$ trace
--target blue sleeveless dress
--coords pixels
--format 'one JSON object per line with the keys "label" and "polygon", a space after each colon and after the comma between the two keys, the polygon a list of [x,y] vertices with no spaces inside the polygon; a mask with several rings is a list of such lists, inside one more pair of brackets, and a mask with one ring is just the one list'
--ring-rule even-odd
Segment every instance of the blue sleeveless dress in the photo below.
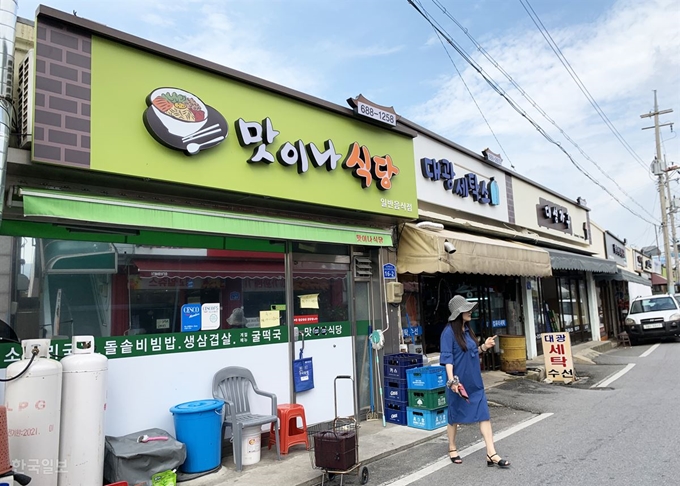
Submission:
{"label": "blue sleeveless dress", "polygon": [[466,325],[464,333],[468,350],[464,352],[456,340],[451,326],[447,324],[441,335],[440,342],[440,365],[452,364],[454,368],[453,374],[458,376],[469,396],[469,403],[448,388],[446,392],[448,407],[448,423],[452,425],[462,423],[472,423],[489,420],[490,416],[480,369],[480,358],[478,348],[478,344],[470,335]]}

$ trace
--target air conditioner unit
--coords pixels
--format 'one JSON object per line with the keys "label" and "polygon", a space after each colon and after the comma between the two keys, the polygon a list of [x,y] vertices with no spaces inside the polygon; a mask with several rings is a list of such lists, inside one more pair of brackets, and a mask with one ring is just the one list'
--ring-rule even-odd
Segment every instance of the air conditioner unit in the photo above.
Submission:
{"label": "air conditioner unit", "polygon": [[34,68],[34,50],[31,49],[19,65],[18,86],[18,110],[19,147],[23,149],[29,148],[32,142],[34,101],[34,82],[35,78],[33,70]]}

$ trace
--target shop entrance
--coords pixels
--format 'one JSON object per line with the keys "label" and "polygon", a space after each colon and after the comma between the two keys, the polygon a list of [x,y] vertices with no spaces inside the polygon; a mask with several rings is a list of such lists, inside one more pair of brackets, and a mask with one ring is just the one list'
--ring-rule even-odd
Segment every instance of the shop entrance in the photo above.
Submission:
{"label": "shop entrance", "polygon": [[537,352],[542,355],[542,349],[540,334],[546,332],[569,332],[572,343],[586,342],[592,339],[591,324],[588,309],[588,296],[586,285],[585,275],[575,274],[558,274],[553,277],[544,278],[539,280],[538,290],[540,306],[543,319],[536,322]]}
{"label": "shop entrance", "polygon": [[[440,335],[447,323],[449,315],[448,302],[455,295],[462,295],[469,301],[478,304],[472,315],[471,327],[480,343],[488,336],[508,334],[523,335],[523,323],[521,305],[519,301],[517,287],[520,281],[514,277],[450,274],[420,275],[420,286],[421,296],[419,300],[422,306],[423,337],[425,353],[437,353],[440,349]],[[500,358],[496,351],[484,354],[482,366],[484,370],[492,370],[500,368]]]}

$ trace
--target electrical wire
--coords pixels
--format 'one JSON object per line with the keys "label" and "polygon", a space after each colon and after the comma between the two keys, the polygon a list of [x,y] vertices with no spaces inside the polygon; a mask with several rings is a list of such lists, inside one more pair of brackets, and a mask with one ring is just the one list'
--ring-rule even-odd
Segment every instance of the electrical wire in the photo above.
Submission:
{"label": "electrical wire", "polygon": [[[407,0],[410,5],[455,49],[464,60],[478,72],[489,85],[496,92],[507,101],[509,105],[529,122],[544,138],[558,147],[567,157],[576,168],[592,182],[598,186],[620,205],[625,209],[640,219],[650,224],[655,224],[626,205],[618,198],[605,186],[598,181],[576,162],[569,152],[566,151],[560,142],[556,141],[536,122],[488,75],[484,69],[475,62],[445,31],[436,20],[433,19],[418,0]],[[520,87],[516,86],[525,97],[529,97]],[[500,71],[502,69],[498,64],[493,61]],[[538,105],[535,105],[538,110],[542,111]],[[558,127],[562,134],[565,133]]]}
{"label": "electrical wire", "polygon": [[537,28],[576,84],[605,123],[610,130],[634,159],[645,171],[649,176],[649,170],[643,160],[625,140],[601,108],[573,68],[529,2],[529,0],[519,0],[519,1]]}
{"label": "electrical wire", "polygon": [[608,179],[615,184],[618,190],[650,216],[654,217],[647,209],[631,196],[597,163],[542,109],[514,79],[510,74],[505,71],[491,55],[481,46],[461,23],[451,15],[445,7],[441,4],[439,0],[432,0],[435,5],[450,19],[460,28],[483,56],[496,67],[532,106],[564,136],[572,145]]}
{"label": "electrical wire", "polygon": [[25,374],[28,371],[32,364],[35,358],[39,352],[37,347],[32,350],[31,357],[28,364],[26,366],[20,373],[10,378],[4,379],[0,378],[0,382],[10,382],[19,378]]}
{"label": "electrical wire", "polygon": [[438,32],[435,29],[435,33],[437,36],[449,59],[454,67],[461,80],[467,91],[481,115],[490,131],[492,135],[496,141],[501,151],[505,157],[512,169],[517,170],[513,164],[504,148],[493,130],[488,120],[485,116],[481,108],[477,102],[468,85],[465,81],[460,70],[458,68],[442,39]]}

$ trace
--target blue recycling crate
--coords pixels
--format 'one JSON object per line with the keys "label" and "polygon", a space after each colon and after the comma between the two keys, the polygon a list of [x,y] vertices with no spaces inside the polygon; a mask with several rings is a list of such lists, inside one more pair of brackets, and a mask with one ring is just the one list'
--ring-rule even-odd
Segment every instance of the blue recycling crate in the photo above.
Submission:
{"label": "blue recycling crate", "polygon": [[422,366],[423,357],[421,354],[401,353],[384,355],[384,370],[385,380],[391,379],[406,380],[406,370],[416,367]]}
{"label": "blue recycling crate", "polygon": [[448,422],[448,412],[446,407],[434,410],[424,410],[407,407],[407,425],[410,427],[427,430],[434,430],[434,429],[446,426]]}
{"label": "blue recycling crate", "polygon": [[384,399],[389,400],[403,402],[408,402],[408,394],[407,381],[390,378],[386,380],[384,387]]}
{"label": "blue recycling crate", "polygon": [[384,412],[386,421],[389,422],[401,425],[407,425],[407,414],[408,402],[395,401],[389,400],[385,400],[385,405]]}
{"label": "blue recycling crate", "polygon": [[409,389],[428,390],[432,390],[446,386],[447,376],[445,366],[437,365],[414,368],[406,370],[407,376],[407,386]]}

